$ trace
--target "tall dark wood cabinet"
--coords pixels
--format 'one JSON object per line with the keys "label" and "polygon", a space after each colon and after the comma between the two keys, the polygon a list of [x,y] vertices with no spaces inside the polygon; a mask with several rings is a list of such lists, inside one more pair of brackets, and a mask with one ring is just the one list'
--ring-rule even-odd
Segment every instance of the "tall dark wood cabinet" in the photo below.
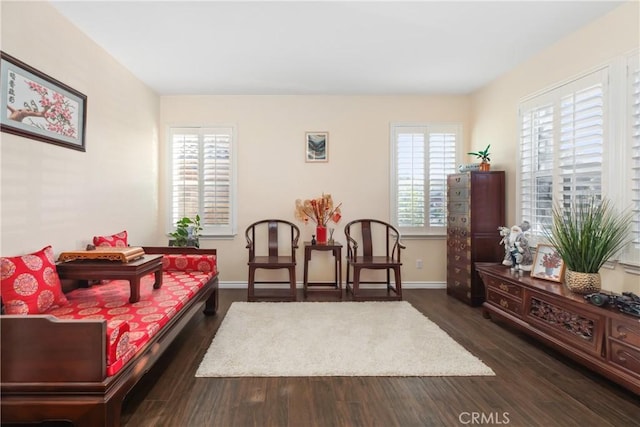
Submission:
{"label": "tall dark wood cabinet", "polygon": [[474,267],[475,262],[495,262],[502,261],[504,257],[504,247],[500,245],[498,226],[505,226],[505,171],[480,172],[473,171],[449,175],[447,182],[447,293],[473,306],[478,306],[484,302],[485,294],[483,283]]}

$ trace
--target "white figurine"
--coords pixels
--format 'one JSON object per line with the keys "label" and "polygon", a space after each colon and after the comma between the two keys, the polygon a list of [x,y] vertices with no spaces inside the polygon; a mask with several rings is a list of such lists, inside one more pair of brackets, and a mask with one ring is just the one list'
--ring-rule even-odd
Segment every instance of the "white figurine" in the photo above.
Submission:
{"label": "white figurine", "polygon": [[525,220],[520,226],[515,225],[510,228],[504,227],[499,227],[500,235],[503,237],[500,243],[505,246],[505,256],[502,264],[521,271],[529,271],[532,269],[533,259],[528,240],[530,233],[526,232],[530,229],[530,224]]}

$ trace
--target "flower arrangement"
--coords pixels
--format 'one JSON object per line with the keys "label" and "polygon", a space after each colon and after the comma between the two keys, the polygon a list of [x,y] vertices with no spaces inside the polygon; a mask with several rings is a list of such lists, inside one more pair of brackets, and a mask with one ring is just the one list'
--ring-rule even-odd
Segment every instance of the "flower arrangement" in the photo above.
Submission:
{"label": "flower arrangement", "polygon": [[560,267],[561,259],[558,253],[554,251],[552,254],[546,253],[543,255],[542,262],[543,267],[548,268],[556,268]]}
{"label": "flower arrangement", "polygon": [[341,218],[341,213],[340,208],[342,204],[334,205],[331,194],[325,194],[323,193],[321,197],[313,199],[302,200],[298,198],[295,203],[295,217],[306,224],[311,220],[321,227],[326,227],[328,222],[332,221],[335,223],[339,222]]}

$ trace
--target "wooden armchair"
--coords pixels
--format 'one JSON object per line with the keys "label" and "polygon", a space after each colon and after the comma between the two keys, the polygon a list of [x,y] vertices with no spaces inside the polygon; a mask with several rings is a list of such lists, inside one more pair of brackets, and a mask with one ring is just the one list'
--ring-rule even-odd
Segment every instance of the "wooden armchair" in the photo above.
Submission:
{"label": "wooden armchair", "polygon": [[[299,228],[294,224],[284,220],[268,219],[255,222],[247,227],[245,234],[249,251],[248,266],[248,301],[268,300],[275,301],[296,301],[296,278],[295,274],[296,262],[295,255],[300,234]],[[266,280],[256,281],[256,269],[288,269],[289,281]],[[282,284],[289,283],[289,289],[273,288],[263,288],[256,294],[256,284]]]}
{"label": "wooden armchair", "polygon": [[[347,241],[347,261],[346,284],[347,293],[351,292],[354,300],[402,300],[401,273],[401,262],[400,251],[406,247],[400,242],[400,233],[396,228],[385,222],[373,219],[360,219],[349,222],[345,227],[345,233]],[[362,269],[386,270],[386,281],[361,280],[361,273]],[[360,284],[382,284],[386,284],[386,289],[382,291],[378,289],[361,289]],[[394,283],[391,282],[391,273],[392,269],[394,273]],[[353,281],[350,280],[350,272],[353,268]]]}

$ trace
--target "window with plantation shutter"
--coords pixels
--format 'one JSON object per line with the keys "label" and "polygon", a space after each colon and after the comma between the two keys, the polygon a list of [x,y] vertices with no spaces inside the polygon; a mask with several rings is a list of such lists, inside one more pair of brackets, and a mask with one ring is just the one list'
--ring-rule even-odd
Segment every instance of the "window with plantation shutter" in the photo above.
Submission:
{"label": "window with plantation shutter", "polygon": [[551,224],[552,208],[555,204],[567,205],[577,197],[584,195],[602,196],[603,192],[603,175],[605,140],[605,107],[607,76],[606,70],[600,70],[532,98],[522,103],[520,107],[520,140],[519,191],[520,221],[530,221],[532,233],[540,235],[545,227]]}
{"label": "window with plantation shutter", "polygon": [[233,235],[235,231],[235,215],[234,196],[235,192],[234,165],[234,127],[209,127],[195,128],[185,127],[183,128],[171,128],[169,133],[170,153],[170,219],[169,229],[173,229],[176,221],[186,216],[192,218],[199,214],[203,230],[202,235]]}
{"label": "window with plantation shutter", "polygon": [[456,124],[423,124],[415,125],[391,124],[392,169],[391,197],[392,203],[392,221],[404,235],[446,235],[446,178],[448,174],[455,173],[461,136],[461,126]]}
{"label": "window with plantation shutter", "polygon": [[627,90],[626,117],[627,121],[626,132],[627,136],[626,140],[630,155],[627,158],[627,166],[625,169],[625,181],[628,187],[626,198],[627,204],[633,212],[633,222],[632,226],[633,234],[633,241],[624,255],[623,261],[640,268],[640,67],[639,52],[636,52],[628,58],[627,65]]}

